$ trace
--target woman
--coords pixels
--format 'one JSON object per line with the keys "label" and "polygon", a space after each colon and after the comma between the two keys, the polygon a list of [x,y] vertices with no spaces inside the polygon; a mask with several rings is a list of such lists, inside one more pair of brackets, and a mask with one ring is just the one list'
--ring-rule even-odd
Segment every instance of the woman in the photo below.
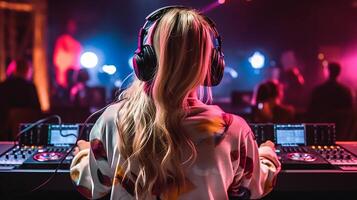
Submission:
{"label": "woman", "polygon": [[[168,7],[154,12],[147,19],[151,26],[145,26],[141,31],[139,39],[148,38],[145,45],[140,42],[135,61],[140,66],[142,62],[140,52],[152,45],[154,50],[147,50],[156,56],[147,65],[154,63],[155,69],[146,71],[149,75],[142,75],[136,68],[136,73],[141,80],[135,80],[129,88],[122,95],[122,101],[107,108],[95,124],[90,135],[90,144],[80,140],[71,168],[71,177],[80,192],[90,198],[100,198],[111,191],[111,199],[226,199],[230,197],[251,198],[259,198],[271,191],[277,174],[280,169],[280,164],[274,151],[274,144],[268,142],[258,149],[252,132],[244,120],[237,116],[223,112],[219,107],[205,104],[201,101],[202,94],[201,85],[215,85],[220,75],[213,76],[216,64],[223,61],[217,61],[216,53],[220,53],[220,43],[217,48],[212,40],[219,38],[216,34],[212,23],[209,19],[192,9],[181,7]],[[149,37],[144,37],[146,29]],[[207,96],[211,97],[209,87]]]}

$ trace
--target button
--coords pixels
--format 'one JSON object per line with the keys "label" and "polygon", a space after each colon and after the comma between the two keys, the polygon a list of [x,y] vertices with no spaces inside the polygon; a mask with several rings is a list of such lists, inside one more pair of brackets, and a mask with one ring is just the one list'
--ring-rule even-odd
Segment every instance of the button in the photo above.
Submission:
{"label": "button", "polygon": [[70,160],[73,159],[73,156],[68,156],[67,155],[66,160]]}

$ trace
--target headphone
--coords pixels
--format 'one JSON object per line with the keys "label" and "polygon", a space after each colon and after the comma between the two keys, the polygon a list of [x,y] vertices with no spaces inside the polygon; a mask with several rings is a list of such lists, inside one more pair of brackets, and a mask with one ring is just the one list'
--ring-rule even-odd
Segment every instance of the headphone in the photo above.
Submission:
{"label": "headphone", "polygon": [[[146,82],[151,81],[154,77],[156,71],[157,65],[157,59],[155,51],[153,45],[144,44],[148,36],[148,32],[151,26],[160,20],[165,13],[174,8],[192,9],[184,6],[168,6],[156,10],[150,14],[146,17],[146,21],[144,25],[140,30],[138,40],[138,47],[134,54],[133,59],[133,63],[134,71],[139,80]],[[214,36],[213,41],[213,46],[211,58],[211,67],[210,82],[207,81],[207,77],[204,82],[204,86],[214,86],[218,85],[221,81],[223,77],[225,63],[224,60],[224,55],[222,51],[222,40],[217,30],[214,22],[209,18],[205,15],[201,14],[205,19],[210,26],[213,32],[212,35]]]}

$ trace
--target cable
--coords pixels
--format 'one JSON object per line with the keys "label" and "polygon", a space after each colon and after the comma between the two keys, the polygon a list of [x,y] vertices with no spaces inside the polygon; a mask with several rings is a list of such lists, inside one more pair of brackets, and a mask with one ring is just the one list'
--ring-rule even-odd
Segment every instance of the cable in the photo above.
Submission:
{"label": "cable", "polygon": [[14,140],[14,146],[16,146],[16,141],[18,141],[19,137],[23,134],[30,130],[34,127],[53,118],[56,118],[58,121],[59,126],[60,124],[60,135],[62,131],[61,128],[62,121],[60,116],[58,115],[51,115],[51,116],[44,118],[41,119],[33,123],[19,132],[16,136]]}
{"label": "cable", "polygon": [[83,132],[89,120],[96,115],[105,111],[105,109],[114,104],[117,103],[122,102],[120,101],[127,99],[125,98],[121,99],[120,99],[111,103],[97,111],[93,113],[88,117],[87,118],[83,124],[84,127],[81,130],[79,134],[75,143],[65,155],[61,158],[60,162],[57,166],[55,170],[52,175],[48,178],[42,183],[38,186],[31,190],[30,193],[36,192],[50,182],[55,176],[66,158],[74,149],[77,145],[76,145],[80,138],[82,138]]}
{"label": "cable", "polygon": [[134,75],[134,72],[133,72],[129,74],[123,79],[123,80],[118,88],[120,89],[118,90],[122,90],[123,88],[122,87],[127,80],[132,76]]}

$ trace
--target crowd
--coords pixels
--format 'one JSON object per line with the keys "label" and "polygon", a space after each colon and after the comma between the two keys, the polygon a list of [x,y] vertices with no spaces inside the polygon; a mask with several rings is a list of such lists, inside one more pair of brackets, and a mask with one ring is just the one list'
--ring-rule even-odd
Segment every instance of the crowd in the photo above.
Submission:
{"label": "crowd", "polygon": [[[356,122],[356,115],[352,90],[338,80],[341,72],[341,65],[332,61],[326,68],[328,73],[325,82],[315,88],[308,97],[301,92],[304,89],[300,79],[293,70],[286,73],[278,79],[269,79],[264,81],[257,85],[252,100],[252,109],[247,120],[253,123],[296,123],[300,122],[319,123],[336,123],[337,140],[353,140],[357,139]],[[28,122],[36,120],[40,115],[40,105],[35,86],[32,82],[32,68],[30,63],[23,59],[17,59],[15,67],[13,71],[4,82],[0,84],[0,108],[1,112],[0,117],[0,130],[3,132],[13,132],[6,136],[2,135],[1,140],[12,139],[17,129],[17,122],[23,120]],[[106,104],[106,90],[102,87],[89,87],[88,83],[90,76],[86,68],[76,70],[72,69],[66,71],[66,87],[54,84],[51,94],[51,112],[55,114],[60,112],[64,117],[65,121],[72,122],[79,122],[84,121],[86,116],[92,112],[102,107]],[[302,110],[301,105],[302,98],[308,102],[306,108]],[[19,111],[26,114],[19,117]],[[73,110],[76,110],[75,114],[73,114]]]}
{"label": "crowd", "polygon": [[[284,80],[267,80],[258,85],[254,95],[251,121],[257,123],[266,123],[270,122],[275,123],[292,123],[299,122],[322,123],[336,123],[336,140],[353,140],[357,139],[356,128],[356,115],[352,90],[350,88],[339,81],[339,76],[341,72],[341,68],[340,63],[332,62],[327,65],[327,76],[325,82],[313,89],[313,90],[309,96],[304,96],[300,90],[304,88],[298,84],[300,88],[297,87],[293,88],[288,86]],[[298,109],[300,104],[295,100],[303,98],[307,100],[308,104],[304,110]]]}

